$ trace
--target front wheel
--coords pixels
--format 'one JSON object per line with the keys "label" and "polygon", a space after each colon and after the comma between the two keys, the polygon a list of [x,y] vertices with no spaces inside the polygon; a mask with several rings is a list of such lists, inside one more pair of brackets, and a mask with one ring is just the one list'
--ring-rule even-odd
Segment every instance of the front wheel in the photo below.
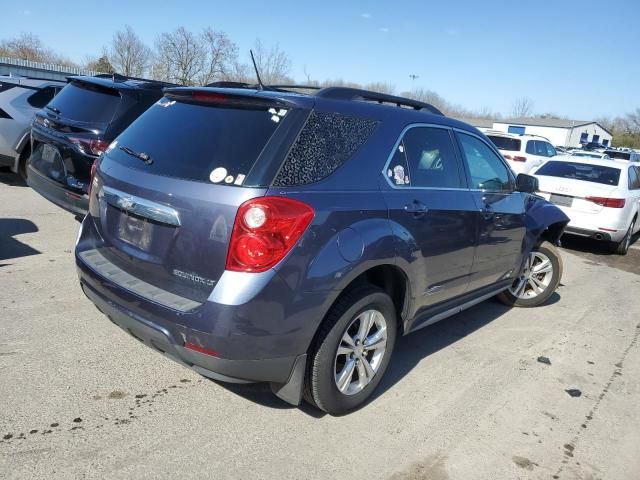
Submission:
{"label": "front wheel", "polygon": [[367,285],[346,293],[332,308],[323,324],[311,353],[305,384],[305,399],[327,413],[334,414],[342,414],[360,407],[374,391],[385,372],[395,344],[397,329],[396,311],[391,298],[383,291],[373,286]]}
{"label": "front wheel", "polygon": [[561,256],[556,248],[550,243],[545,241],[531,251],[526,261],[523,272],[514,282],[511,287],[498,295],[498,299],[507,305],[519,307],[535,307],[543,304],[556,290],[561,280],[563,267]]}

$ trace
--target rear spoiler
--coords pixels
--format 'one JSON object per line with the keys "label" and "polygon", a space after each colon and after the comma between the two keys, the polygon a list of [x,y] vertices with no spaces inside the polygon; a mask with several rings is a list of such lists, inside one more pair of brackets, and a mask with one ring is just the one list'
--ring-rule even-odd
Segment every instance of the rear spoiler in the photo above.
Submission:
{"label": "rear spoiler", "polygon": [[278,95],[282,92],[267,92],[255,90],[243,90],[237,89],[232,91],[228,88],[203,88],[178,87],[174,88],[165,88],[164,93],[165,97],[180,101],[184,101],[202,104],[215,104],[223,106],[252,107],[280,107],[287,108],[300,107],[307,103],[310,108],[314,102],[313,98],[302,96],[296,96],[290,99],[288,94]]}

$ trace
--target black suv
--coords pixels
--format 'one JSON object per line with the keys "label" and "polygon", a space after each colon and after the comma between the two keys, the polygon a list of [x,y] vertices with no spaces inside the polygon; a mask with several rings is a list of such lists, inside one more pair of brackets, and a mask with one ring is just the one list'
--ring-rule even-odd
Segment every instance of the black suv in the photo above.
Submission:
{"label": "black suv", "polygon": [[54,99],[35,115],[31,133],[31,156],[27,169],[27,184],[53,203],[79,216],[84,216],[88,208],[88,187],[93,162],[116,137],[163,95],[163,88],[175,85],[151,80],[107,74],[91,77],[83,76],[71,77],[70,82]]}

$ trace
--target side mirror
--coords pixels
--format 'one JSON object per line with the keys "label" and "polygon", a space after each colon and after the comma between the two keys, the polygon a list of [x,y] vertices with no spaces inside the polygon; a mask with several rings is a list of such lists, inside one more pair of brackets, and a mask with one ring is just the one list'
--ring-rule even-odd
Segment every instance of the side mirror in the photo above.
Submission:
{"label": "side mirror", "polygon": [[521,173],[517,175],[516,182],[516,190],[521,192],[530,193],[534,193],[539,190],[539,183],[537,178],[533,176]]}

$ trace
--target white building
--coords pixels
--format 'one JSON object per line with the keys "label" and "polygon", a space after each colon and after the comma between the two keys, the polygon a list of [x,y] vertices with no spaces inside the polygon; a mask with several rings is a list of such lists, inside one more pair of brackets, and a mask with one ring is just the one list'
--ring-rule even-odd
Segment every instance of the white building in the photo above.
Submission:
{"label": "white building", "polygon": [[569,120],[552,118],[517,118],[493,122],[493,129],[500,131],[517,134],[524,134],[539,135],[547,138],[554,146],[579,147],[582,143],[593,142],[601,143],[606,146],[611,145],[612,136],[613,135],[596,122],[590,121]]}

